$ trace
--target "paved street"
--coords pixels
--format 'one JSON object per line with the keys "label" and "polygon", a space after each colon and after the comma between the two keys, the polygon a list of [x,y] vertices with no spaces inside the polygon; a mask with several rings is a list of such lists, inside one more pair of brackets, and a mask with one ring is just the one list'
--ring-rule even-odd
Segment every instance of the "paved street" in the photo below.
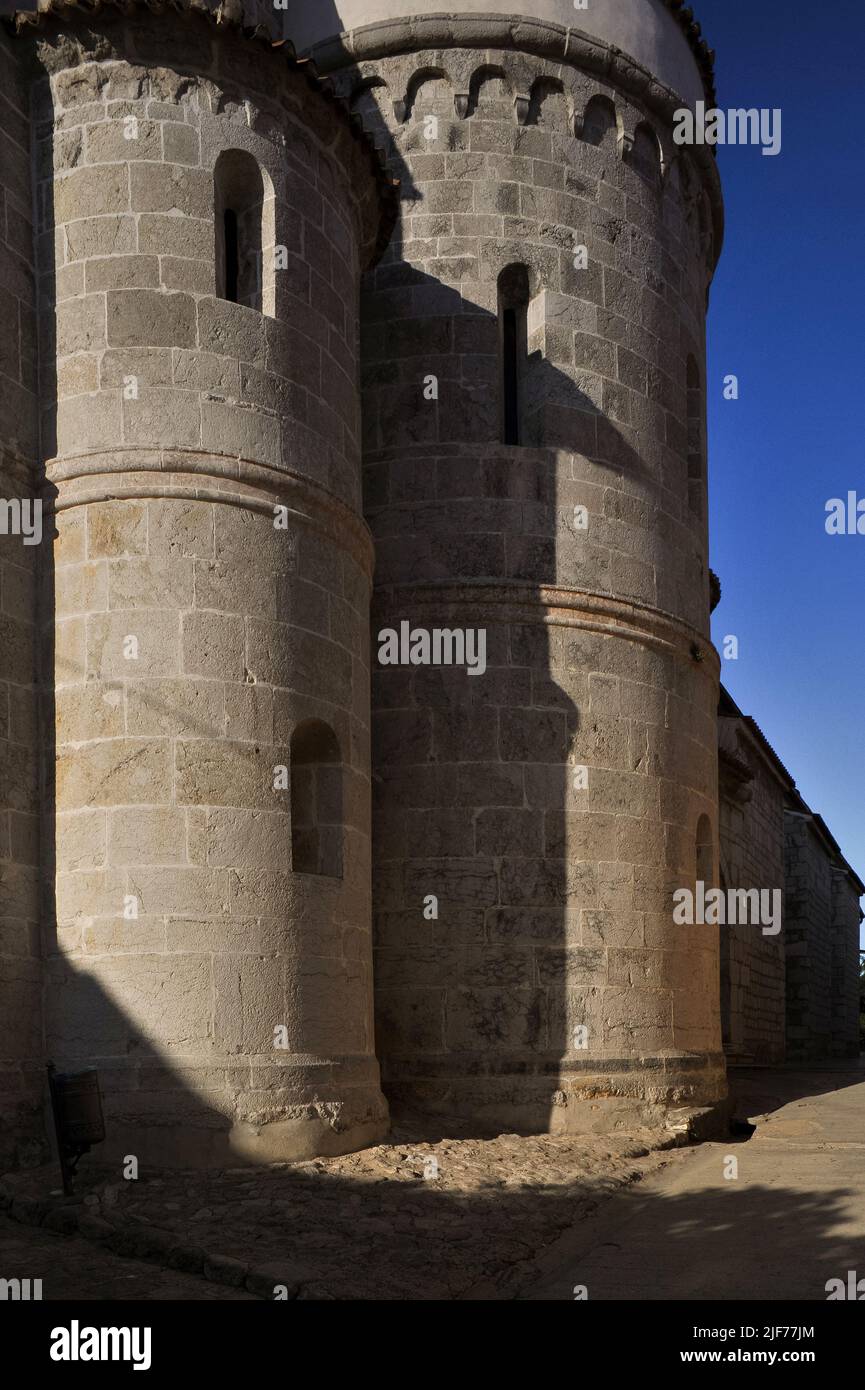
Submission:
{"label": "paved street", "polygon": [[[857,1271],[865,1279],[865,1072],[855,1073],[741,1073],[733,1081],[744,1102],[739,1111],[757,1123],[756,1133],[748,1142],[707,1144],[671,1155],[669,1163],[643,1181],[613,1196],[597,1215],[561,1239],[521,1291],[521,1298],[573,1300],[575,1285],[586,1285],[590,1300],[827,1300],[826,1281]],[[738,1177],[725,1178],[729,1156],[738,1160]]]}

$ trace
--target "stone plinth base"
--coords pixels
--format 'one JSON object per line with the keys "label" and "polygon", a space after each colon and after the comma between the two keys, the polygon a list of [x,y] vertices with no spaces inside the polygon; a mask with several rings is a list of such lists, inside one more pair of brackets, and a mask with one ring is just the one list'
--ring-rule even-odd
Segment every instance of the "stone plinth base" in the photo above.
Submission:
{"label": "stone plinth base", "polygon": [[[600,1134],[631,1128],[668,1128],[678,1112],[702,1112],[700,1137],[707,1137],[707,1128],[724,1133],[727,1110],[727,1086],[723,1057],[672,1055],[594,1062],[590,1065],[559,1061],[546,1065],[540,1058],[536,1074],[521,1074],[421,1075],[417,1058],[401,1070],[399,1062],[393,1064],[383,1082],[391,1107],[416,1113],[469,1117],[485,1129],[519,1133]],[[436,1060],[426,1059],[431,1072]]]}

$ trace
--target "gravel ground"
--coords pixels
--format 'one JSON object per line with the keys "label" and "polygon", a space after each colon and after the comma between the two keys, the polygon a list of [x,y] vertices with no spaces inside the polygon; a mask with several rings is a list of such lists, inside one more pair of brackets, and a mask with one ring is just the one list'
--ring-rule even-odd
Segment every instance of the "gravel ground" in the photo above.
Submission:
{"label": "gravel ground", "polygon": [[[93,1297],[126,1297],[100,1262],[116,1260],[118,1252],[173,1265],[171,1280],[178,1288],[177,1272],[205,1275],[226,1285],[223,1296],[273,1298],[276,1286],[285,1286],[287,1297],[392,1300],[459,1299],[481,1284],[505,1298],[513,1296],[534,1260],[566,1230],[595,1212],[607,1196],[662,1166],[669,1136],[645,1130],[622,1136],[500,1136],[493,1138],[426,1138],[422,1129],[405,1123],[385,1143],[357,1154],[265,1169],[235,1169],[210,1173],[142,1173],[137,1181],[124,1181],[84,1160],[74,1200],[56,1195],[57,1173],[49,1168],[3,1180],[0,1201],[17,1220],[80,1233],[101,1245],[88,1245],[92,1270]],[[193,1280],[187,1291],[134,1296],[213,1298],[213,1285]],[[49,1235],[49,1230],[31,1232],[36,1240]]]}

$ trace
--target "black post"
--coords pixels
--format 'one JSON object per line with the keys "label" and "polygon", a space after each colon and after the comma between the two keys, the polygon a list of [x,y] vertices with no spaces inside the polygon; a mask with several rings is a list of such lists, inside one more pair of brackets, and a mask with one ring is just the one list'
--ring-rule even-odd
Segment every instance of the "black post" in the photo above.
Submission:
{"label": "black post", "polygon": [[50,1061],[47,1067],[50,1094],[64,1194],[72,1195],[74,1177],[80,1157],[90,1150],[91,1145],[105,1140],[105,1131],[98,1078],[95,1068],[77,1073],[59,1074]]}

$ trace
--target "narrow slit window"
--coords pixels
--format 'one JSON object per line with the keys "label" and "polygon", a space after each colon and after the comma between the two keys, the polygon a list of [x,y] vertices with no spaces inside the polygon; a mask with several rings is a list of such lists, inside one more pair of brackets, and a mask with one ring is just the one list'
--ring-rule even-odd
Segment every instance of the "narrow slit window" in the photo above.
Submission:
{"label": "narrow slit window", "polygon": [[238,303],[239,269],[238,236],[238,224],[237,213],[232,209],[226,209],[223,216],[224,238],[225,278],[225,290],[224,297],[228,302]]}
{"label": "narrow slit window", "polygon": [[529,298],[529,281],[526,266],[514,265],[503,270],[498,281],[500,339],[500,380],[502,440],[505,445],[519,445],[523,443],[523,419],[525,379],[525,365],[527,357],[527,321]]}
{"label": "narrow slit window", "polygon": [[519,429],[518,375],[518,338],[517,315],[515,308],[506,308],[503,313],[503,385],[504,407],[504,444],[515,445],[520,444]]}
{"label": "narrow slit window", "polygon": [[274,220],[275,206],[271,181],[251,154],[240,150],[226,150],[218,157],[214,172],[215,252],[216,295],[223,300],[269,314],[274,312]]}
{"label": "narrow slit window", "polygon": [[715,887],[714,870],[714,848],[712,824],[708,816],[702,815],[699,819],[697,827],[695,844],[696,872],[697,881],[703,882],[707,888]]}

